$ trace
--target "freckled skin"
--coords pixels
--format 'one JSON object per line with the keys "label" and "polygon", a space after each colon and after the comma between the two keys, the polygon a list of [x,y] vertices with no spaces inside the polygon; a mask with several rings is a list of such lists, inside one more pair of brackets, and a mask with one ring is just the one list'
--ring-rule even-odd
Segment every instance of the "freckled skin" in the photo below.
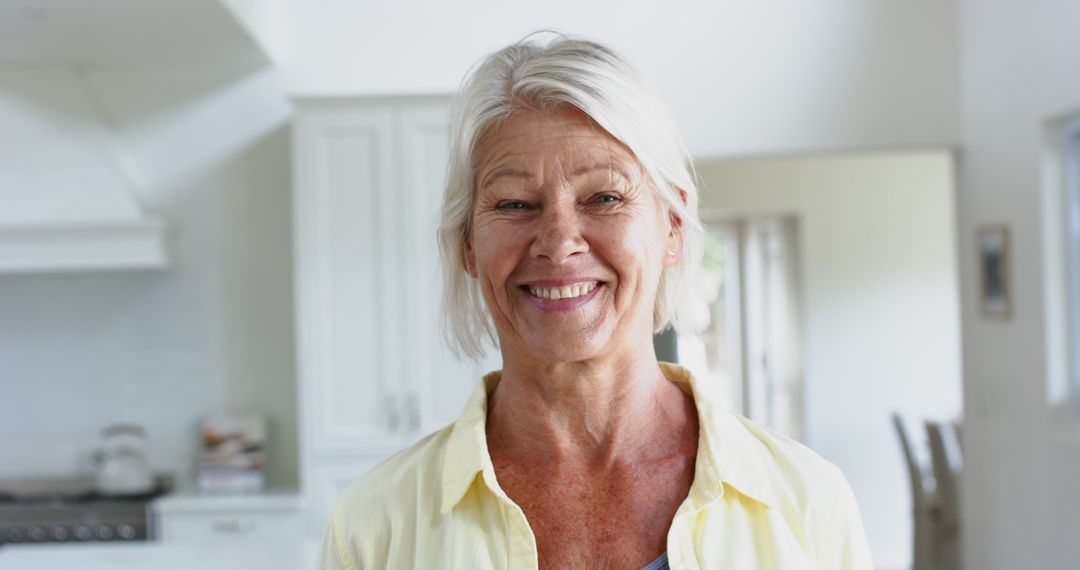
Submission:
{"label": "freckled skin", "polygon": [[666,550],[667,533],[677,508],[685,498],[692,482],[696,443],[681,441],[665,455],[648,460],[640,459],[629,464],[619,463],[610,466],[577,464],[566,461],[535,462],[505,457],[511,455],[500,448],[492,450],[498,482],[509,497],[522,508],[537,540],[540,568],[586,568],[639,569]]}
{"label": "freckled skin", "polygon": [[[513,344],[516,353],[547,352],[552,360],[573,361],[586,358],[607,345],[618,345],[652,328],[652,306],[659,274],[663,266],[663,246],[668,227],[652,189],[645,181],[640,165],[630,152],[578,114],[547,116],[528,114],[510,121],[481,144],[477,182],[479,189],[473,219],[469,253],[485,271],[479,277],[503,344]],[[603,279],[607,288],[599,299],[575,314],[559,316],[541,314],[524,304],[520,283],[554,275],[573,275]],[[574,172],[591,167],[597,167],[574,177]],[[577,342],[565,342],[569,334]],[[515,175],[528,172],[531,178]]]}
{"label": "freckled skin", "polygon": [[[547,113],[523,111],[484,135],[477,150],[474,174],[477,194],[466,251],[471,276],[478,281],[497,330],[503,358],[502,379],[490,397],[487,426],[488,447],[500,486],[523,510],[536,538],[541,568],[640,568],[666,550],[666,536],[673,516],[692,484],[698,439],[697,415],[692,398],[662,377],[652,348],[653,310],[660,272],[678,261],[681,239],[676,217],[664,207],[634,154],[579,111],[563,109]],[[595,297],[576,309],[558,312],[540,309],[524,285],[538,280],[572,278],[600,281]]]}

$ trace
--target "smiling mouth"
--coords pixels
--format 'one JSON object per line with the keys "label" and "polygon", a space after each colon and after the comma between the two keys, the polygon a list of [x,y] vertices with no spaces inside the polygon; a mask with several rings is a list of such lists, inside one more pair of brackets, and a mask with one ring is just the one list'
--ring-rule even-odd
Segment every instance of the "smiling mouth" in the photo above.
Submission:
{"label": "smiling mouth", "polygon": [[544,287],[524,286],[523,288],[531,295],[538,298],[549,300],[555,300],[572,299],[584,296],[588,294],[602,284],[597,282],[591,281],[556,287]]}

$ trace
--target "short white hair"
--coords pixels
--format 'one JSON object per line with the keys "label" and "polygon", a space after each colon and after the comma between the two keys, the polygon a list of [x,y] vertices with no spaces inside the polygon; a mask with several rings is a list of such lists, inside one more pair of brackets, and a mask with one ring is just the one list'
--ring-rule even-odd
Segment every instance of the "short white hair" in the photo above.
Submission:
{"label": "short white hair", "polygon": [[484,340],[498,347],[496,332],[478,283],[466,271],[465,253],[470,233],[475,199],[475,156],[479,140],[490,128],[508,120],[518,110],[552,111],[568,105],[581,110],[610,135],[631,150],[645,170],[660,199],[681,221],[682,243],[681,262],[663,271],[659,281],[654,308],[654,332],[658,332],[670,326],[681,332],[699,327],[703,316],[696,287],[704,234],[698,214],[698,195],[692,164],[668,111],[651,84],[639,72],[610,49],[595,42],[555,33],[543,33],[550,41],[533,34],[482,59],[466,76],[454,105],[451,119],[448,168],[438,235],[444,282],[443,323],[446,342],[456,354],[477,360],[485,356]]}

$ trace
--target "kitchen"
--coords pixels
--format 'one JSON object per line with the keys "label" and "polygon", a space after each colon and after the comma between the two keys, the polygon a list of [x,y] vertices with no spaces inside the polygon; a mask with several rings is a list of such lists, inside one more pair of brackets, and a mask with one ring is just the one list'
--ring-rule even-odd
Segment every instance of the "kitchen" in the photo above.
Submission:
{"label": "kitchen", "polygon": [[[736,177],[719,158],[923,150],[949,154],[983,140],[960,127],[962,116],[981,118],[978,95],[991,80],[960,73],[958,59],[973,69],[991,53],[984,9],[970,5],[856,7],[843,1],[821,9],[719,6],[685,1],[662,11],[626,10],[624,23],[611,21],[612,1],[586,7],[563,3],[565,15],[533,8],[510,14],[480,0],[462,8],[425,6],[430,18],[415,19],[416,3],[356,3],[212,0],[182,2],[6,0],[0,4],[0,394],[0,514],[19,497],[36,507],[71,508],[62,532],[21,511],[18,546],[0,542],[0,568],[290,568],[313,567],[329,504],[340,489],[381,458],[455,418],[471,381],[498,362],[463,365],[441,352],[434,331],[433,248],[426,246],[439,196],[441,149],[437,136],[449,98],[470,63],[487,51],[546,25],[594,36],[622,48],[662,85],[693,154],[702,157],[707,175]],[[1031,347],[1006,367],[994,366],[1000,334],[1034,336],[1029,320],[985,324],[974,312],[974,224],[1000,219],[1019,222],[1019,240],[1041,231],[962,183],[955,204],[960,298],[951,305],[966,342],[950,358],[958,372],[929,398],[921,398],[940,376],[928,369],[899,399],[921,414],[943,416],[966,409],[995,419],[973,424],[975,465],[998,465],[989,438],[1004,428],[1005,388],[958,379],[960,366],[990,376],[1007,367],[1016,377],[1037,376],[1044,347]],[[861,500],[879,567],[908,567],[910,542],[901,463],[886,417],[852,417],[860,448],[822,419],[836,410],[808,408],[809,437],[839,460]],[[388,184],[404,190],[368,209],[319,184],[320,136],[343,125],[353,133],[338,150],[359,157],[377,147],[389,160],[335,171],[350,184]],[[206,428],[215,419],[254,418],[244,481],[199,486],[208,471]],[[1051,568],[1071,551],[1062,540],[1047,548],[996,516],[970,516],[969,552],[1014,551]],[[978,514],[997,483],[975,474],[967,509]],[[1048,473],[1071,474],[1075,452],[1065,460],[1048,454],[1030,458]],[[361,319],[377,305],[401,308],[405,324]],[[138,513],[107,525],[110,493]],[[329,242],[317,229],[327,224],[339,230],[346,248]],[[1039,258],[1037,245],[1022,240],[1018,260]],[[1071,21],[1061,6],[1039,16],[1041,21]],[[424,381],[434,370],[447,371],[445,384]],[[364,178],[381,167],[393,183]],[[1029,313],[1038,313],[1039,298],[1022,297]],[[1048,514],[1066,527],[1070,510]],[[1018,183],[1014,199],[1025,204],[1027,188]],[[324,296],[327,287],[353,295]],[[1024,296],[1037,287],[1020,282]],[[328,211],[352,218],[318,217]]]}
{"label": "kitchen", "polygon": [[[109,2],[78,6],[65,2],[9,2],[0,7],[4,149],[0,228],[4,389],[2,481],[13,500],[0,508],[20,513],[4,520],[14,538],[29,544],[25,556],[46,556],[21,562],[17,548],[3,545],[2,568],[70,567],[74,558],[80,567],[188,568],[218,559],[224,567],[312,567],[318,531],[304,531],[298,480],[289,188],[289,107],[264,58],[220,4]],[[202,427],[208,416],[253,413],[265,423],[262,494],[204,497],[197,493]],[[255,549],[229,545],[269,531],[280,546]],[[119,423],[145,430],[106,435],[103,431]]]}
{"label": "kitchen", "polygon": [[[311,567],[332,501],[344,485],[409,441],[450,421],[461,407],[474,368],[423,358],[416,338],[401,360],[443,370],[460,369],[459,384],[370,386],[344,377],[372,378],[362,361],[388,348],[371,330],[345,330],[340,337],[342,383],[326,387],[297,379],[315,374],[299,368],[302,321],[335,312],[318,297],[299,294],[295,267],[310,262],[294,253],[301,248],[332,249],[294,231],[293,204],[315,193],[294,191],[293,164],[303,162],[304,143],[293,141],[307,123],[318,124],[319,104],[291,99],[277,70],[225,6],[217,2],[164,3],[112,2],[78,7],[62,2],[9,4],[0,15],[3,27],[0,122],[5,128],[0,222],[3,375],[15,383],[2,416],[4,456],[14,460],[0,462],[0,568],[100,562],[101,567]],[[418,133],[445,119],[447,95],[401,100],[402,113],[417,120]],[[371,273],[362,262],[357,273],[331,277],[352,282],[356,296],[369,300],[359,319],[386,303],[363,290]],[[304,417],[301,402],[315,406],[331,389],[346,408],[315,408]],[[419,261],[429,257],[415,224],[409,252]],[[441,167],[442,157],[408,157],[429,164],[428,173]],[[433,264],[394,272],[400,280]],[[311,119],[299,116],[308,105]]]}

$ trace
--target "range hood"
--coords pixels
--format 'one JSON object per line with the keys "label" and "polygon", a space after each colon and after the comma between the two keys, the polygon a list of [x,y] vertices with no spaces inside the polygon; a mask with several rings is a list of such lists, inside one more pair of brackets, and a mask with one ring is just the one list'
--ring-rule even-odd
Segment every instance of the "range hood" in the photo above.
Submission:
{"label": "range hood", "polygon": [[159,269],[167,266],[164,222],[146,213],[138,200],[137,176],[88,85],[75,68],[58,66],[5,69],[0,75],[0,273],[12,273],[136,269]]}

